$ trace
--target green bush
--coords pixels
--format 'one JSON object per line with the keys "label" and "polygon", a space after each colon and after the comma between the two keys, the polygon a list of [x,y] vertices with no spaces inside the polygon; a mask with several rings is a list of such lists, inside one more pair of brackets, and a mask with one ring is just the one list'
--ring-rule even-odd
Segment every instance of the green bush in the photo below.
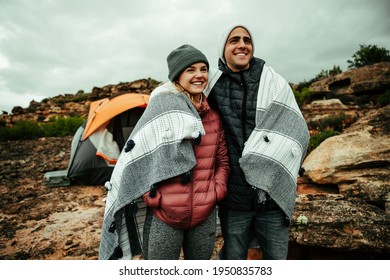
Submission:
{"label": "green bush", "polygon": [[381,94],[378,98],[378,102],[380,106],[384,107],[388,105],[389,103],[390,105],[390,90],[387,90],[385,93]]}
{"label": "green bush", "polygon": [[328,70],[324,70],[322,69],[320,73],[315,76],[314,81],[318,81],[318,80],[332,76],[334,76],[338,74],[342,73],[340,66],[338,66],[334,65],[332,69]]}
{"label": "green bush", "polygon": [[349,64],[348,68],[357,68],[376,63],[380,62],[389,61],[390,61],[390,55],[389,50],[385,49],[386,48],[381,48],[375,45],[360,45],[359,44],[360,48],[356,53],[352,55],[352,60],[347,60],[348,64]]}
{"label": "green bush", "polygon": [[305,88],[309,88],[312,83],[314,82],[314,79],[308,81],[304,80],[303,82],[299,82],[296,87],[296,89],[299,93],[300,92]]}
{"label": "green bush", "polygon": [[12,140],[22,140],[39,138],[44,136],[44,131],[38,122],[26,120],[22,120],[15,123],[12,128],[5,127],[1,129],[2,132],[0,133],[1,137],[1,141]]}
{"label": "green bush", "polygon": [[325,118],[319,121],[318,129],[321,131],[327,130],[331,130],[335,131],[342,132],[343,128],[343,122],[346,118],[345,114],[343,113],[339,114],[341,115],[332,115]]}
{"label": "green bush", "polygon": [[9,133],[10,128],[3,126],[1,127],[0,128],[0,142],[2,142],[7,141],[9,136],[10,132]]}
{"label": "green bush", "polygon": [[308,153],[309,153],[315,149],[317,147],[325,140],[333,136],[341,134],[337,131],[329,130],[324,130],[315,135],[311,137],[309,142]]}
{"label": "green bush", "polygon": [[76,116],[78,117],[68,117],[70,118],[59,117],[50,119],[49,122],[42,125],[44,127],[45,131],[45,137],[62,137],[74,134],[80,125],[84,122],[84,118],[80,117]]}
{"label": "green bush", "polygon": [[84,101],[86,101],[87,100],[88,94],[86,94],[83,92],[80,91],[76,94],[78,95],[75,95],[72,101],[78,103]]}
{"label": "green bush", "polygon": [[372,102],[372,96],[368,95],[363,95],[356,98],[356,104],[361,107],[363,107],[369,104],[371,100]]}
{"label": "green bush", "polygon": [[35,122],[37,121],[22,120],[17,122],[11,127],[0,127],[0,141],[36,139],[42,137],[61,137],[71,135],[73,135],[81,124],[84,122],[84,118],[79,116],[65,118],[63,117],[53,118],[47,123]]}
{"label": "green bush", "polygon": [[293,91],[294,93],[295,98],[299,106],[301,106],[303,105],[311,99],[311,95],[312,93],[308,88],[304,88],[300,91],[296,90]]}

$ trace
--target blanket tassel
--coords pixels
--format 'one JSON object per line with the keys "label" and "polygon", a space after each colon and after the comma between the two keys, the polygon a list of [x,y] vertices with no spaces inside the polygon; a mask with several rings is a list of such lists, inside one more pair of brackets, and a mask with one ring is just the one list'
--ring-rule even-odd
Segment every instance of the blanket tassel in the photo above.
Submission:
{"label": "blanket tassel", "polygon": [[135,143],[131,138],[126,144],[126,146],[124,150],[125,152],[129,152],[130,151],[134,148],[135,144]]}

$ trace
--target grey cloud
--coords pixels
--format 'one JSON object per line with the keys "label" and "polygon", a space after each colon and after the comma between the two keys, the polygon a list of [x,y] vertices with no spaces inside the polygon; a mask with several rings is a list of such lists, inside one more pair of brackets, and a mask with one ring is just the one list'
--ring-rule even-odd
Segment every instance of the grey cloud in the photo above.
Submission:
{"label": "grey cloud", "polygon": [[390,49],[390,20],[388,16],[390,5],[389,0],[330,0],[321,2],[308,0],[292,1],[280,0],[270,1],[248,0],[240,2],[234,1],[200,0],[196,2],[179,0],[161,1],[154,0],[138,1],[121,0],[111,1],[89,1],[83,0],[70,2],[65,0],[47,1],[18,0],[20,1],[0,1],[0,93],[8,99],[0,99],[0,110],[11,110],[13,106],[27,106],[31,99],[40,97],[44,98],[64,93],[74,93],[81,89],[89,92],[92,87],[150,77],[162,81],[167,79],[166,55],[174,48],[185,43],[190,43],[201,49],[208,57],[212,66],[217,66],[217,50],[220,33],[232,22],[240,22],[248,25],[251,29],[256,46],[255,55],[263,58],[289,81],[295,83],[312,78],[322,70],[338,65],[345,70],[347,61],[358,49],[360,44],[373,44]]}

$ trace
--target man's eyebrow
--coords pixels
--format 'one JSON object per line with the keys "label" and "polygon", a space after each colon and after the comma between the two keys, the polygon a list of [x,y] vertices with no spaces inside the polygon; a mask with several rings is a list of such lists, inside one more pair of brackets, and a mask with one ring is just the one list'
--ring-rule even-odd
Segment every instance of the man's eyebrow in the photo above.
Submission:
{"label": "man's eyebrow", "polygon": [[238,36],[234,36],[232,37],[231,37],[227,40],[229,41],[239,39],[242,37]]}
{"label": "man's eyebrow", "polygon": [[247,40],[251,41],[251,38],[248,36],[243,36],[243,37],[236,35],[238,36],[234,36],[228,39],[228,41],[236,40],[242,38],[245,40]]}

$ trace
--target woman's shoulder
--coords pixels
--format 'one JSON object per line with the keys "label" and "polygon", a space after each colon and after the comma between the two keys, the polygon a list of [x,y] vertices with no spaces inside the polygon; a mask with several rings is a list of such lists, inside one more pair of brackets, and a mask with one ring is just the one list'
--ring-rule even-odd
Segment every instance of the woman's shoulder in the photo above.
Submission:
{"label": "woman's shoulder", "polygon": [[216,123],[216,126],[218,123],[218,125],[222,123],[222,121],[220,115],[213,109],[208,105],[207,113],[205,113],[203,118],[202,119],[202,120],[207,121],[212,121]]}
{"label": "woman's shoulder", "polygon": [[164,94],[178,94],[179,92],[178,90],[172,82],[165,82],[156,87],[151,93],[150,95],[150,99],[160,96]]}
{"label": "woman's shoulder", "polygon": [[174,107],[179,103],[186,103],[186,96],[179,92],[175,86],[171,82],[167,82],[163,84],[162,84],[153,90],[150,96],[149,105],[156,105],[160,106],[164,104],[166,106],[170,107]]}

